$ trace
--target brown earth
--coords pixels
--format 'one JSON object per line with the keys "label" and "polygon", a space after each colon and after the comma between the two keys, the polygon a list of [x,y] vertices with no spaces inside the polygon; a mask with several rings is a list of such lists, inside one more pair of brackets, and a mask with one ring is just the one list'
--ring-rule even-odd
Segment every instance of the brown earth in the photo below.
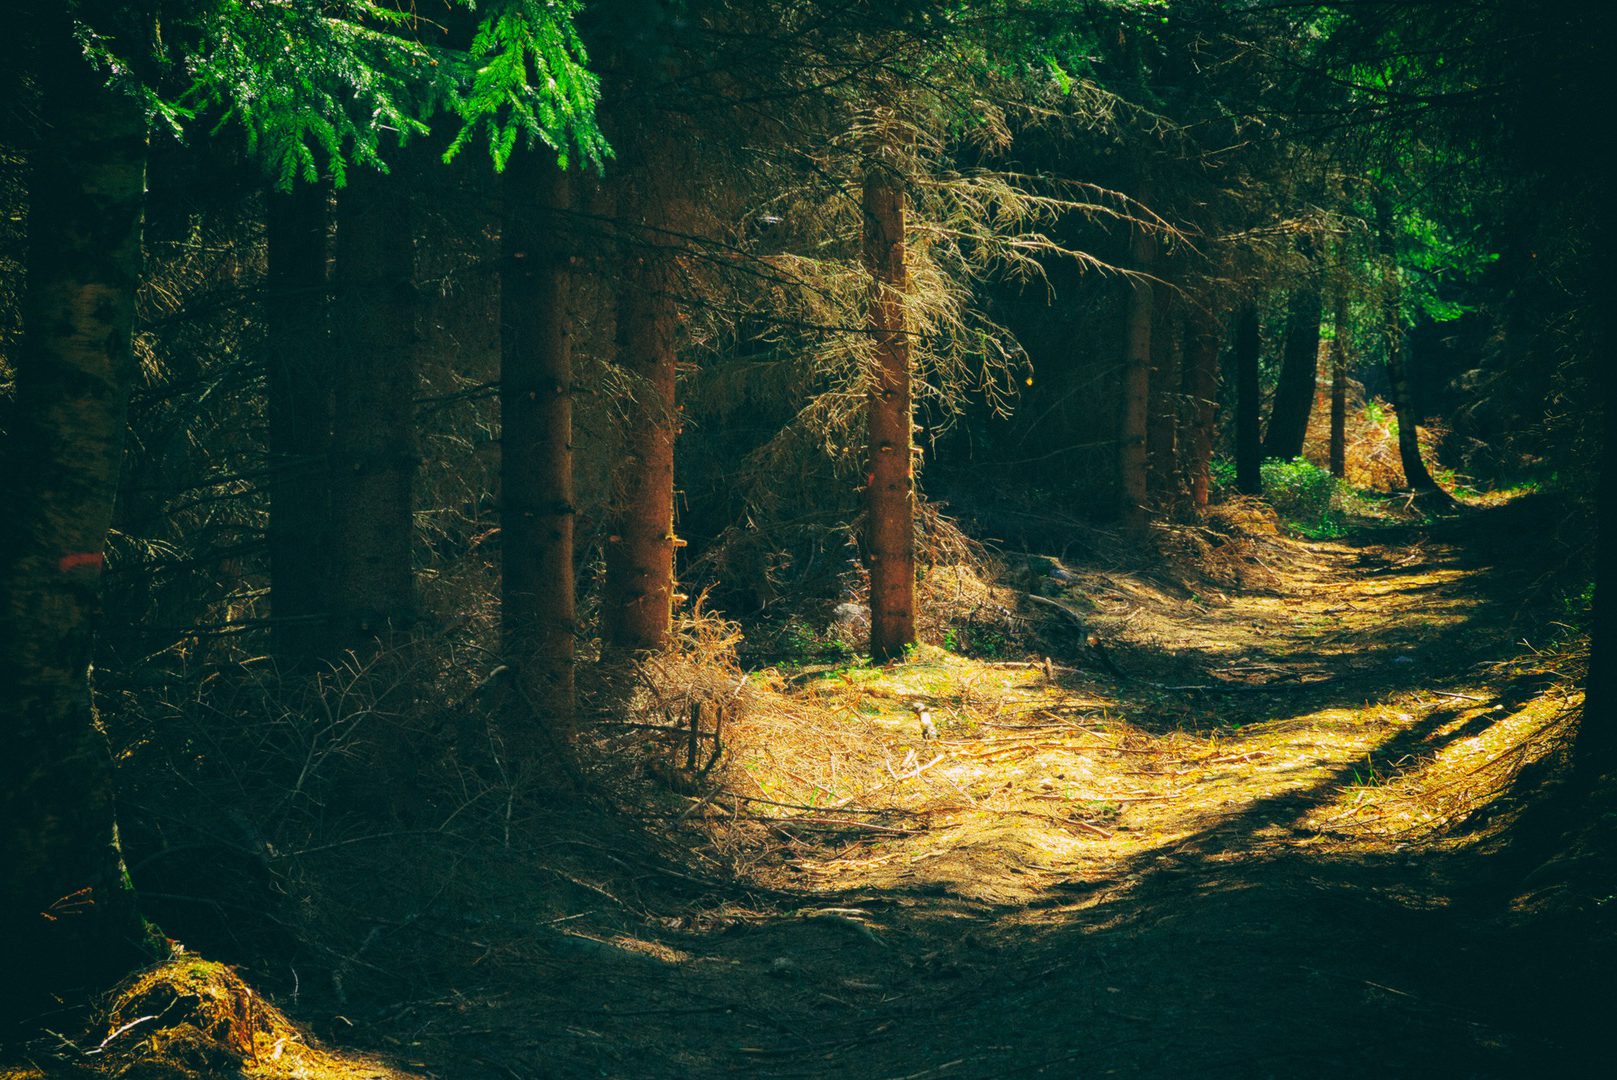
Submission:
{"label": "brown earth", "polygon": [[[669,797],[696,857],[680,865],[557,825],[555,849],[596,850],[571,870],[516,870],[431,965],[455,989],[405,1006],[372,1030],[432,1074],[446,1076],[720,1076],[922,1078],[1029,1076],[1575,1076],[1595,1067],[1580,1013],[1602,999],[1573,982],[1611,952],[1609,935],[1586,941],[1587,913],[1602,903],[1592,886],[1525,898],[1520,881],[1536,856],[1520,811],[1564,740],[1576,658],[1521,653],[1524,636],[1542,650],[1556,632],[1533,601],[1545,554],[1519,542],[1541,511],[1527,504],[1479,512],[1435,529],[1390,528],[1353,543],[1304,543],[1270,535],[1257,550],[1269,585],[1202,597],[1142,575],[1076,573],[1061,595],[1106,641],[1124,680],[1062,665],[985,663],[927,648],[907,664],[764,679],[756,719],[735,733],[724,794]],[[924,741],[909,707],[928,703],[940,737]],[[573,907],[539,879],[572,873]]]}
{"label": "brown earth", "polygon": [[[905,1080],[1040,1076],[1245,1077],[1351,1076],[1490,1077],[1602,1075],[1598,1019],[1610,1002],[1611,935],[1608,871],[1528,873],[1561,844],[1553,778],[1575,704],[1578,658],[1547,603],[1548,544],[1531,544],[1545,507],[1525,499],[1430,527],[1384,526],[1347,542],[1306,543],[1261,530],[1244,542],[1241,588],[1177,574],[1069,568],[1039,587],[1075,615],[1032,625],[1053,662],[968,659],[927,646],[906,664],[772,671],[751,678],[748,715],[730,729],[721,786],[683,794],[639,780],[640,827],[603,813],[544,819],[533,843],[397,849],[366,873],[398,884],[354,899],[357,946],[338,965],[337,996],[305,986],[302,1007],[324,1034],[372,1049],[410,1075],[447,1077],[839,1077]],[[1098,637],[1115,676],[1063,626],[1082,620]],[[928,705],[939,737],[925,740],[911,708]]]}

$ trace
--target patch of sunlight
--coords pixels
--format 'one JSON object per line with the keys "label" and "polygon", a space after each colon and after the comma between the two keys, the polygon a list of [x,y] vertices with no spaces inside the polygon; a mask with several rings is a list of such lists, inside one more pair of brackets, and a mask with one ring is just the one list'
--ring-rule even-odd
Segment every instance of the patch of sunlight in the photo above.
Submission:
{"label": "patch of sunlight", "polygon": [[1477,703],[1426,733],[1419,744],[1396,760],[1377,759],[1373,754],[1353,766],[1350,780],[1331,801],[1317,808],[1305,820],[1309,828],[1384,842],[1434,838],[1485,808],[1501,796],[1521,769],[1553,751],[1573,702],[1549,694],[1508,715],[1484,693],[1469,693],[1450,700],[1474,699]]}

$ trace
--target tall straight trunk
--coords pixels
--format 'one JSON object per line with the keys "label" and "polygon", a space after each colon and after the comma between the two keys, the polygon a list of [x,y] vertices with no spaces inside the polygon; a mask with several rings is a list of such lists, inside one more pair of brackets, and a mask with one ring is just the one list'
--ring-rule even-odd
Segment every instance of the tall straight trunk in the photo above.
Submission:
{"label": "tall straight trunk", "polygon": [[1182,395],[1183,343],[1175,323],[1178,305],[1168,300],[1157,302],[1152,337],[1152,364],[1149,379],[1149,412],[1147,426],[1148,488],[1151,498],[1160,505],[1183,495],[1177,465]]}
{"label": "tall straight trunk", "polygon": [[1210,469],[1217,422],[1220,341],[1219,323],[1212,315],[1187,315],[1183,330],[1186,343],[1184,381],[1184,391],[1189,403],[1189,424],[1182,441],[1185,472],[1192,504],[1198,509],[1205,509],[1209,501]]}
{"label": "tall straight trunk", "polygon": [[1292,293],[1289,302],[1282,366],[1279,374],[1263,448],[1264,458],[1289,461],[1301,455],[1317,387],[1319,342],[1322,305],[1318,288],[1305,286]]}
{"label": "tall straight trunk", "polygon": [[1419,445],[1416,416],[1404,358],[1404,336],[1400,312],[1400,304],[1395,287],[1385,304],[1385,315],[1387,322],[1387,349],[1386,368],[1393,400],[1393,406],[1399,429],[1398,436],[1400,458],[1407,484],[1418,493],[1442,493],[1425,466]]}
{"label": "tall straight trunk", "polygon": [[674,532],[674,453],[678,422],[677,392],[678,312],[672,291],[674,255],[666,239],[668,207],[666,164],[659,136],[647,142],[645,162],[629,174],[623,209],[644,231],[622,264],[617,317],[617,340],[620,362],[631,382],[626,411],[623,454],[615,473],[615,527],[608,544],[603,606],[604,639],[610,647],[629,650],[653,650],[665,647],[670,637],[675,590],[674,551],[681,544]]}
{"label": "tall straight trunk", "polygon": [[500,301],[501,323],[501,441],[502,631],[505,659],[527,698],[561,728],[568,725],[572,712],[576,618],[574,575],[575,502],[572,454],[573,373],[566,300],[567,256],[555,212],[567,206],[568,182],[559,168],[526,152],[512,159],[504,178]]}
{"label": "tall straight trunk", "polygon": [[910,342],[907,331],[906,302],[908,286],[905,194],[898,179],[884,162],[869,167],[863,185],[863,258],[872,283],[867,319],[875,350],[867,406],[868,450],[865,551],[870,574],[871,652],[876,659],[896,658],[916,642],[915,499]]}
{"label": "tall straight trunk", "polygon": [[1378,240],[1385,278],[1383,294],[1383,315],[1386,337],[1386,370],[1392,396],[1392,402],[1399,429],[1398,437],[1401,462],[1407,483],[1417,494],[1446,496],[1431,477],[1422,458],[1418,440],[1418,429],[1404,355],[1404,330],[1401,311],[1402,304],[1400,271],[1395,258],[1392,206],[1386,196],[1377,199]]}
{"label": "tall straight trunk", "polygon": [[[1152,352],[1153,288],[1147,280],[1131,279],[1126,311],[1119,454],[1121,509],[1124,519],[1134,525],[1143,522],[1148,498],[1148,430]],[[1156,246],[1154,238],[1143,228],[1136,228],[1131,245],[1131,268],[1143,274],[1150,274],[1155,260]]]}
{"label": "tall straight trunk", "polygon": [[1329,468],[1331,475],[1339,479],[1345,477],[1346,395],[1349,332],[1347,296],[1345,290],[1338,289],[1335,296],[1333,319],[1334,328],[1331,349],[1331,403],[1329,457]]}
{"label": "tall straight trunk", "polygon": [[331,354],[326,343],[328,194],[324,185],[301,185],[290,193],[270,193],[267,211],[267,402],[270,464],[268,541],[274,654],[283,671],[297,670],[331,657],[328,621],[330,602],[330,461],[332,414]]}
{"label": "tall straight trunk", "polygon": [[1234,345],[1237,401],[1236,442],[1237,489],[1243,494],[1259,496],[1262,492],[1261,466],[1263,453],[1260,437],[1260,374],[1261,332],[1256,304],[1248,303],[1242,308],[1237,320]]}
{"label": "tall straight trunk", "polygon": [[[1594,260],[1587,304],[1594,323],[1591,354],[1594,359],[1593,383],[1600,388],[1602,439],[1595,505],[1598,509],[1594,555],[1594,588],[1589,639],[1590,647],[1582,712],[1573,752],[1574,784],[1586,792],[1600,780],[1617,774],[1617,681],[1613,678],[1617,663],[1617,573],[1613,573],[1617,557],[1617,475],[1617,381],[1609,367],[1617,342],[1617,271],[1610,258],[1598,258]],[[1617,205],[1608,189],[1595,217],[1593,251],[1606,253],[1617,239]],[[1613,173],[1608,169],[1602,175],[1609,189]]]}
{"label": "tall straight trunk", "polygon": [[[1613,523],[1617,518],[1617,379],[1608,371],[1601,371],[1603,436],[1596,504],[1600,511],[1596,526],[1593,606],[1589,637],[1590,645],[1583,707],[1573,753],[1574,783],[1585,792],[1602,779],[1617,774],[1617,709],[1614,705],[1617,634],[1617,578],[1613,565],[1617,560],[1617,537]],[[1602,265],[1591,295],[1607,305],[1595,310],[1594,317],[1601,321],[1595,341],[1605,347],[1594,354],[1608,359],[1617,340],[1614,329],[1617,313],[1610,304],[1617,301],[1616,274],[1609,265]],[[1613,211],[1609,205],[1605,208],[1603,236],[1608,242],[1617,239],[1617,225],[1612,222]]]}
{"label": "tall straight trunk", "polygon": [[135,371],[131,335],[139,276],[147,128],[141,101],[109,89],[83,56],[64,8],[45,4],[28,26],[39,35],[40,140],[31,153],[26,274],[22,287],[22,334],[15,360],[15,420],[4,446],[5,515],[0,528],[0,724],[9,745],[0,759],[0,936],[6,960],[0,991],[0,1030],[49,1008],[51,993],[73,994],[119,974],[139,959],[142,926],[120,858],[114,817],[113,762],[95,716],[88,678],[105,543],[113,514],[123,448],[128,398]]}
{"label": "tall straight trunk", "polygon": [[418,454],[414,433],[416,306],[412,276],[414,247],[407,193],[390,177],[358,169],[339,197],[335,265],[339,354],[334,365],[334,428],[332,447],[333,638],[337,648],[364,656],[409,626],[414,616],[412,497]]}

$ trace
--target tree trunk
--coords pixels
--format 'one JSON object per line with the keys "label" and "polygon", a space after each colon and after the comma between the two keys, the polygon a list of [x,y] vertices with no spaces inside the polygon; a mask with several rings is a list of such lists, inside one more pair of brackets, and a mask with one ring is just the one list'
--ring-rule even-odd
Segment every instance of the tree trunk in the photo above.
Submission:
{"label": "tree trunk", "polygon": [[1157,303],[1152,340],[1152,365],[1149,378],[1149,411],[1147,433],[1149,494],[1158,505],[1166,504],[1184,495],[1179,486],[1180,475],[1177,468],[1182,384],[1183,344],[1175,322],[1178,305],[1166,299]]}
{"label": "tree trunk", "polygon": [[1389,317],[1389,332],[1387,362],[1387,372],[1393,398],[1393,408],[1399,427],[1398,439],[1401,462],[1407,484],[1417,492],[1434,492],[1439,490],[1424,464],[1418,441],[1418,430],[1403,355],[1402,329],[1395,310]]}
{"label": "tree trunk", "polygon": [[[1126,522],[1137,525],[1143,522],[1148,498],[1148,427],[1152,354],[1153,288],[1148,281],[1132,278],[1127,300],[1119,452],[1121,511]],[[1136,227],[1131,246],[1131,261],[1136,271],[1149,275],[1154,264],[1156,247],[1154,238],[1144,229]]]}
{"label": "tree trunk", "polygon": [[50,1005],[49,995],[95,989],[139,960],[143,930],[119,853],[114,816],[113,762],[95,716],[88,677],[105,544],[114,509],[134,364],[131,333],[139,278],[147,128],[141,101],[105,87],[104,75],[87,64],[63,9],[45,8],[30,26],[39,38],[40,142],[32,151],[25,280],[22,284],[22,334],[15,360],[15,421],[4,446],[5,515],[0,536],[0,724],[9,745],[0,759],[0,937],[7,960],[0,990],[0,1027],[28,1020]]}
{"label": "tree trunk", "polygon": [[1306,286],[1293,292],[1289,302],[1283,360],[1277,383],[1263,449],[1264,458],[1289,461],[1301,455],[1317,387],[1321,310],[1321,296],[1316,288]]}
{"label": "tree trunk", "polygon": [[[1617,540],[1612,522],[1617,518],[1617,379],[1608,371],[1599,371],[1603,392],[1603,440],[1596,503],[1599,513],[1596,524],[1593,609],[1590,630],[1590,646],[1583,706],[1573,752],[1574,783],[1582,792],[1592,789],[1603,779],[1617,774],[1617,724],[1614,719],[1613,649],[1617,636],[1617,575],[1612,572],[1617,557]],[[1611,357],[1611,346],[1617,342],[1613,327],[1617,313],[1609,304],[1617,299],[1617,288],[1613,288],[1613,271],[1607,266],[1592,291],[1597,304],[1603,298],[1608,306],[1594,309],[1594,317],[1602,321],[1595,342],[1605,346],[1594,355]],[[1604,238],[1617,239],[1607,206]]]}
{"label": "tree trunk", "polygon": [[328,619],[330,604],[330,460],[332,416],[331,354],[326,346],[327,260],[327,191],[323,185],[302,185],[289,194],[268,194],[266,319],[268,328],[267,391],[270,466],[268,539],[274,652],[282,671],[294,671],[331,658]]}
{"label": "tree trunk", "polygon": [[1335,297],[1333,321],[1334,327],[1331,351],[1331,402],[1329,460],[1329,469],[1332,476],[1340,479],[1345,477],[1346,388],[1348,355],[1348,311],[1346,291],[1338,289]]}
{"label": "tree trunk", "polygon": [[1190,423],[1184,441],[1185,469],[1192,503],[1198,510],[1205,509],[1209,501],[1210,469],[1217,422],[1220,338],[1217,322],[1212,316],[1187,316],[1183,332],[1187,343],[1184,389],[1190,404]]}
{"label": "tree trunk", "polygon": [[534,719],[566,729],[572,715],[576,621],[574,574],[575,502],[572,461],[572,358],[566,302],[567,256],[554,210],[565,209],[569,184],[560,169],[530,153],[518,153],[504,174],[501,279],[501,450],[502,632],[505,657],[525,700],[548,714]]}
{"label": "tree trunk", "polygon": [[1256,305],[1248,302],[1239,313],[1235,334],[1234,357],[1236,372],[1237,409],[1236,443],[1237,489],[1244,495],[1262,495],[1261,465],[1263,454],[1260,438],[1260,392],[1259,369],[1261,346],[1261,333]]}
{"label": "tree trunk", "polygon": [[1407,485],[1419,495],[1448,497],[1431,477],[1422,458],[1418,440],[1418,425],[1404,359],[1404,329],[1402,325],[1400,271],[1395,259],[1394,222],[1390,200],[1382,195],[1376,202],[1380,252],[1386,277],[1383,295],[1383,313],[1386,335],[1386,368],[1392,396],[1392,403],[1399,430],[1398,437],[1401,462]]}
{"label": "tree trunk", "polygon": [[663,649],[670,637],[675,586],[674,551],[679,544],[674,531],[674,450],[677,431],[676,368],[678,349],[678,313],[672,290],[674,257],[664,231],[667,225],[666,180],[658,171],[667,166],[654,141],[644,165],[629,174],[624,207],[631,221],[646,229],[624,261],[618,300],[617,342],[621,364],[632,382],[626,403],[623,456],[615,472],[615,528],[609,538],[603,604],[604,639],[610,647],[631,650]]}
{"label": "tree trunk", "polygon": [[389,177],[358,169],[339,198],[335,269],[339,319],[336,339],[342,346],[333,370],[335,418],[332,451],[333,638],[337,648],[363,657],[411,625],[414,613],[412,561],[414,473],[419,460],[414,435],[416,308],[412,277],[414,245],[406,191]]}
{"label": "tree trunk", "polygon": [[1403,356],[1403,331],[1395,285],[1385,307],[1387,323],[1387,353],[1386,368],[1393,399],[1392,403],[1399,430],[1398,435],[1400,458],[1407,484],[1418,493],[1444,494],[1426,469],[1419,446],[1417,421]]}
{"label": "tree trunk", "polygon": [[874,351],[867,408],[868,444],[865,547],[870,576],[871,652],[876,659],[896,658],[917,641],[914,514],[915,500],[910,344],[905,313],[908,285],[905,193],[888,165],[878,162],[868,168],[863,185],[863,260],[872,280],[868,320]]}

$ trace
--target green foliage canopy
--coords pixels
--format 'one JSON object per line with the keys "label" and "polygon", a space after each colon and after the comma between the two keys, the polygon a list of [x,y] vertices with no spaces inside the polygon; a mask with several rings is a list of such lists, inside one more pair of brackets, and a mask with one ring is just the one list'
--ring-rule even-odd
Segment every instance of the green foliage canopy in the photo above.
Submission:
{"label": "green foliage canopy", "polygon": [[426,133],[435,116],[447,115],[459,123],[446,157],[486,137],[494,167],[502,169],[519,143],[545,145],[563,162],[599,163],[611,153],[594,120],[599,88],[574,25],[581,0],[444,0],[445,26],[431,22],[415,7],[390,0],[189,0],[167,14],[145,55],[82,18],[76,28],[90,56],[116,79],[133,72],[152,113],[180,135],[196,121],[211,121],[212,133],[239,123],[250,151],[281,189],[328,172],[339,187],[352,164],[386,170],[386,149]]}

